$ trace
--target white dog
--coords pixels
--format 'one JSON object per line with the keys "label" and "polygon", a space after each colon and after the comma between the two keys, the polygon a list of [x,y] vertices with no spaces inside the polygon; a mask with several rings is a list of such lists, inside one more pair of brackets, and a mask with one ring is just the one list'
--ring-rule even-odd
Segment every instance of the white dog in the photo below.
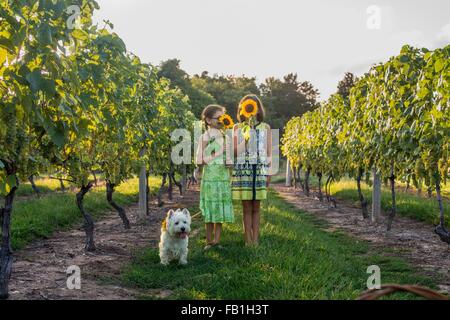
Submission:
{"label": "white dog", "polygon": [[187,264],[188,246],[188,237],[191,230],[190,223],[191,225],[191,219],[189,211],[186,209],[182,210],[178,209],[175,211],[171,209],[167,214],[167,218],[163,220],[161,231],[161,236],[159,245],[159,249],[161,264],[168,265],[171,260],[178,259],[180,264],[183,265]]}

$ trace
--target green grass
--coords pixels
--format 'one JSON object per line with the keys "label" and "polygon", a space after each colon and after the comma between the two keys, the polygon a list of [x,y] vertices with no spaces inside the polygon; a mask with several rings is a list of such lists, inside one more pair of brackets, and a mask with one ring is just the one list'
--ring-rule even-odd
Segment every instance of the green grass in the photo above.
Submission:
{"label": "green grass", "polygon": [[[295,208],[271,192],[269,209],[266,201],[263,205],[261,227],[261,242],[258,248],[244,247],[243,242],[240,205],[236,204],[236,224],[225,224],[222,240],[225,249],[213,249],[204,253],[202,249],[205,243],[202,221],[195,221],[194,228],[202,228],[199,234],[190,238],[189,265],[182,267],[174,263],[167,267],[159,265],[158,248],[150,248],[137,255],[133,262],[126,268],[119,281],[124,285],[144,289],[167,289],[175,291],[169,299],[353,299],[366,289],[367,267],[375,264],[381,267],[381,283],[412,283],[433,286],[432,280],[420,276],[403,260],[393,257],[385,256],[372,248],[366,243],[337,232],[328,232],[323,230],[327,223]],[[413,296],[405,294],[397,294],[392,298],[413,298]],[[154,298],[145,295],[140,298]]]}
{"label": "green grass", "polygon": [[[39,190],[42,196],[43,195],[61,190],[61,185],[58,179],[51,179],[48,177],[35,177],[34,182]],[[20,186],[15,195],[21,197],[27,196],[31,196],[36,194],[31,186],[31,183],[28,181],[21,181]],[[71,183],[64,180],[64,185],[67,190],[75,186]],[[99,180],[103,178],[103,174],[99,173],[98,172],[97,177]],[[94,176],[91,174],[89,177],[90,180],[94,180]]]}
{"label": "green grass", "polygon": [[[439,224],[439,210],[438,203],[435,197],[430,198],[422,197],[409,193],[397,190],[396,191],[396,205],[398,214],[404,216],[432,224]],[[331,184],[331,193],[339,198],[344,199],[360,203],[359,202],[356,183],[349,179],[343,179],[342,181]],[[381,205],[383,210],[387,210],[391,208],[391,194],[390,189],[382,186],[382,190]],[[444,212],[447,226],[450,226],[450,201],[446,199],[443,200]],[[365,184],[362,184],[362,191],[365,198],[371,203],[372,197],[372,188]]]}
{"label": "green grass", "polygon": [[[83,222],[83,218],[76,205],[75,198],[75,192],[71,191],[64,193],[47,194],[39,199],[21,200],[15,202],[12,217],[11,233],[12,237],[12,245],[14,249],[18,249],[22,248],[27,244],[36,239],[49,237],[56,231],[69,229]],[[86,196],[85,201],[85,208],[95,219],[113,210],[106,201],[105,186],[92,189]],[[114,200],[121,205],[129,205],[138,201],[138,181],[135,177],[117,187],[114,196]],[[160,183],[160,178],[154,177],[150,177],[150,184],[152,192],[155,192]]]}
{"label": "green grass", "polygon": [[[60,190],[60,184],[59,180],[52,179],[48,178],[35,178],[35,183],[39,190],[42,194],[45,194],[53,192]],[[31,185],[28,181],[24,181],[22,182],[21,182],[20,186],[16,193],[16,196],[27,196],[34,195],[35,193],[31,186]],[[64,183],[67,189],[69,183],[65,182],[64,182]]]}
{"label": "green grass", "polygon": [[[48,177],[35,177],[35,183],[39,191],[43,195],[57,191],[61,191],[60,181],[56,179],[52,179]],[[15,195],[21,197],[36,195],[29,181],[21,181],[20,186]],[[65,188],[68,189],[74,187],[73,184],[67,181],[64,181]],[[100,173],[96,175],[98,180],[103,179],[103,175],[104,174]],[[94,180],[94,176],[91,174],[89,177],[90,180]]]}

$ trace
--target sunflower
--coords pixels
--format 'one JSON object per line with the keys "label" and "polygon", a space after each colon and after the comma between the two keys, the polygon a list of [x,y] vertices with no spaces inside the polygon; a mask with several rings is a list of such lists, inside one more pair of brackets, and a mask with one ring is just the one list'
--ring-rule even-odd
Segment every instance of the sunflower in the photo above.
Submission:
{"label": "sunflower", "polygon": [[247,118],[249,118],[256,115],[258,111],[258,107],[257,102],[252,99],[247,99],[241,104],[241,108],[240,115],[242,115],[246,117]]}
{"label": "sunflower", "polygon": [[223,125],[225,129],[229,129],[233,127],[234,125],[234,123],[232,119],[228,114],[224,114],[218,119]]}

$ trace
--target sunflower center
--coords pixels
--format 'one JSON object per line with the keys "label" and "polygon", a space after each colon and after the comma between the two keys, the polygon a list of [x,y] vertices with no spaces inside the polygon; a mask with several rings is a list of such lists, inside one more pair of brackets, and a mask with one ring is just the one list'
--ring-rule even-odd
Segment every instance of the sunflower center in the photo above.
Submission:
{"label": "sunflower center", "polygon": [[245,108],[246,112],[248,113],[252,113],[254,109],[253,105],[249,105],[251,104],[245,106]]}

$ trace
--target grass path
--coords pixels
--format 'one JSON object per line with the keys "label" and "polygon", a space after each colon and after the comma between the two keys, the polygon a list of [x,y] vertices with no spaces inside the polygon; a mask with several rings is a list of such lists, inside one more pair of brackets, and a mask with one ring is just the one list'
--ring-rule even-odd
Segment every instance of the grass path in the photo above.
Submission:
{"label": "grass path", "polygon": [[[236,224],[225,225],[222,242],[225,248],[203,252],[204,234],[201,218],[194,221],[194,231],[190,239],[189,266],[183,267],[173,264],[167,268],[160,265],[158,251],[159,225],[168,207],[188,205],[194,215],[198,210],[198,191],[190,190],[187,198],[182,198],[177,202],[168,202],[165,207],[152,212],[150,226],[135,225],[131,231],[124,231],[116,214],[108,210],[103,186],[92,191],[86,199],[86,207],[96,218],[96,233],[99,249],[96,253],[87,255],[83,249],[84,232],[79,228],[82,219],[75,205],[73,192],[48,194],[39,199],[31,199],[17,202],[13,217],[13,236],[15,249],[27,247],[17,253],[12,285],[16,298],[37,299],[45,298],[60,299],[100,299],[107,297],[114,299],[142,298],[147,299],[327,299],[355,299],[366,287],[367,267],[374,264],[381,267],[383,283],[412,283],[437,288],[435,280],[421,274],[403,259],[392,252],[332,229],[328,223],[291,205],[272,190],[268,201],[263,201],[261,228],[261,245],[257,248],[243,247],[241,205],[235,202]],[[85,278],[85,287],[79,292],[65,290],[65,268],[73,264],[81,265]],[[135,203],[137,198],[137,184],[134,179],[117,189],[116,200],[123,205]],[[412,295],[398,294],[392,298],[412,298]],[[156,188],[159,181],[155,180],[150,183]],[[130,216],[135,218],[135,210],[131,209]],[[38,281],[32,274],[41,275]]]}
{"label": "grass path", "polygon": [[[323,221],[301,211],[285,201],[272,191],[269,202],[264,202],[262,213],[260,246],[256,248],[243,247],[240,204],[235,205],[236,223],[225,225],[222,239],[223,249],[214,249],[205,253],[202,249],[205,243],[202,220],[195,220],[194,228],[200,230],[190,237],[189,264],[184,268],[175,263],[166,268],[159,264],[158,248],[147,249],[137,256],[121,277],[122,285],[145,290],[160,288],[172,291],[168,299],[353,299],[366,289],[367,267],[376,264],[383,270],[382,283],[412,283],[435,287],[432,280],[422,276],[402,259],[385,255],[378,249],[372,248],[367,242],[358,240],[342,233],[325,231],[327,224]],[[411,295],[399,294],[393,298],[411,298]],[[156,298],[151,295],[142,295],[141,298]],[[191,208],[193,213],[198,208]]]}

